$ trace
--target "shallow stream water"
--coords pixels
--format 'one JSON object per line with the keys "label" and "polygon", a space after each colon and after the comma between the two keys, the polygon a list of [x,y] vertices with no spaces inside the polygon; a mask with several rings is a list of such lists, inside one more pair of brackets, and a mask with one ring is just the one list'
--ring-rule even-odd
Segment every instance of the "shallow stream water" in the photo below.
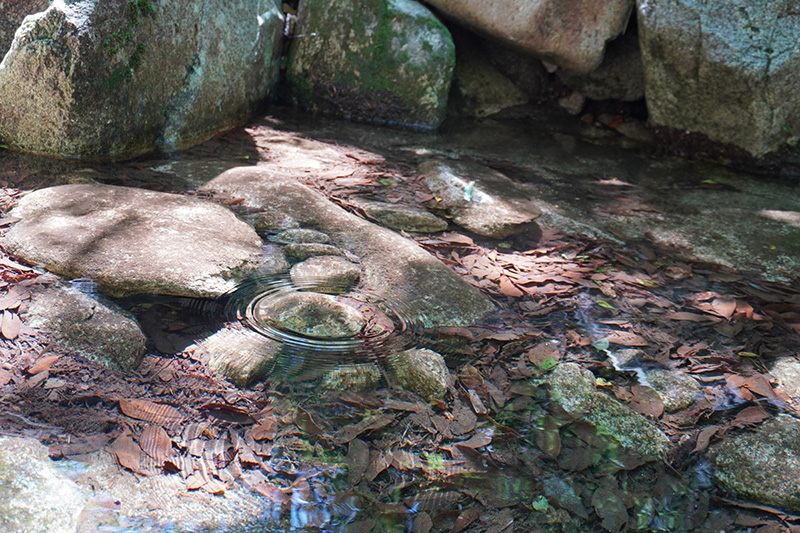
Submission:
{"label": "shallow stream water", "polygon": [[[348,159],[368,165],[377,163],[413,178],[416,163],[432,155],[474,159],[506,170],[510,177],[536,185],[543,212],[543,227],[602,238],[634,256],[626,242],[648,240],[654,245],[731,268],[738,275],[751,276],[756,287],[761,277],[793,284],[800,252],[800,202],[796,184],[778,176],[752,175],[727,167],[669,157],[606,128],[559,117],[533,122],[452,123],[442,134],[420,133],[283,114],[271,116],[181,153],[146,157],[111,165],[52,161],[0,152],[0,179],[10,186],[26,189],[86,180],[180,192],[198,188],[227,168],[250,164],[275,165],[333,195],[360,192],[348,184]],[[504,408],[481,421],[472,439],[487,438],[486,456],[475,451],[482,446],[464,445],[457,452],[466,468],[441,477],[437,475],[453,465],[435,449],[427,451],[415,477],[400,474],[381,482],[395,485],[394,499],[376,503],[352,486],[338,456],[327,470],[316,470],[326,457],[319,449],[309,449],[310,465],[291,465],[299,481],[288,500],[265,499],[260,521],[226,526],[219,531],[426,531],[422,513],[431,518],[434,530],[451,531],[748,531],[756,529],[734,522],[740,511],[715,498],[706,460],[694,457],[670,464],[644,464],[590,424],[575,419],[544,397],[532,379],[520,379],[509,388],[515,391]],[[238,322],[286,348],[273,370],[274,377],[296,383],[281,391],[290,400],[297,381],[310,383],[330,367],[378,360],[403,348],[446,342],[405,312],[405,302],[386,302],[366,291],[335,295],[346,306],[372,317],[370,327],[348,336],[323,337],[276,324],[264,310],[274,301],[310,290],[276,277],[248,281],[223,299],[204,301],[146,296],[120,302],[157,326],[177,313],[186,326],[175,334],[151,337],[154,352],[171,356],[226,323]],[[583,338],[584,360],[604,379],[627,373],[641,376],[651,362],[619,362],[600,369],[609,327],[628,317],[597,303],[604,297],[585,291],[572,305],[528,320],[541,330],[552,350],[562,358],[572,334]],[[131,517],[102,531],[184,531],[183,527]],[[462,344],[463,356],[449,360],[462,385],[481,378],[468,373],[478,359]],[[719,411],[736,408],[744,400],[729,390],[728,399],[720,398]],[[482,521],[470,512],[479,501],[492,520]],[[503,361],[511,367],[520,347],[500,346],[510,354]],[[706,290],[719,290],[719,282],[709,275]],[[500,251],[516,243],[486,242]],[[391,184],[376,193],[391,201]],[[334,417],[327,427],[340,432]],[[320,367],[307,371],[310,359]],[[502,321],[490,325],[502,332]]]}

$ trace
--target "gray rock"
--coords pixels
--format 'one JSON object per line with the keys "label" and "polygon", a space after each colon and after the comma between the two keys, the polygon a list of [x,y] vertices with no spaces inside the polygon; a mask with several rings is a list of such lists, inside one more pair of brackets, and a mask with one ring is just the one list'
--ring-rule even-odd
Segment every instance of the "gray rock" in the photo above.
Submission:
{"label": "gray rock", "polygon": [[401,231],[426,233],[443,231],[447,229],[449,223],[423,209],[405,205],[351,198],[351,202],[364,211],[367,215],[386,227]]}
{"label": "gray rock", "polygon": [[245,199],[242,206],[266,211],[282,213],[292,225],[316,227],[330,236],[334,244],[358,255],[363,269],[362,282],[386,301],[403,306],[404,311],[427,327],[447,325],[472,325],[484,319],[494,310],[494,306],[486,296],[462,280],[442,263],[413,242],[392,231],[366,221],[337,206],[318,193],[290,178],[280,176],[258,167],[239,167],[227,171],[210,182],[204,187]]}
{"label": "gray rock", "polygon": [[300,243],[293,243],[289,244],[284,248],[284,252],[289,259],[296,260],[305,260],[312,257],[319,256],[343,256],[344,252],[340,249],[332,245],[313,242],[302,242]]}
{"label": "gray rock", "polygon": [[550,397],[572,416],[585,420],[595,426],[600,433],[605,433],[612,437],[624,448],[635,452],[647,459],[654,460],[662,458],[670,447],[670,439],[643,416],[609,396],[596,389],[594,374],[574,363],[563,363],[556,366],[544,379],[550,386]]}
{"label": "gray rock", "polygon": [[455,51],[449,32],[428,9],[411,0],[375,0],[368,2],[330,2],[326,0],[301,0],[298,11],[297,30],[299,34],[292,42],[287,78],[300,105],[306,108],[356,119],[437,128],[444,118],[455,59]]}
{"label": "gray rock", "polygon": [[639,1],[639,32],[642,51],[649,117],[653,124],[702,133],[716,140],[737,145],[757,156],[773,151],[785,143],[796,143],[800,137],[800,102],[796,97],[800,74],[800,49],[796,46],[800,33],[800,12],[793,1],[753,2],[742,0],[720,3],[689,0]]}
{"label": "gray rock", "polygon": [[240,324],[231,324],[221,329],[186,350],[193,352],[194,357],[201,361],[214,371],[224,376],[239,387],[245,387],[253,383],[267,378],[274,367],[276,358],[281,351],[281,344],[277,341],[269,339],[258,333]]}
{"label": "gray rock", "polygon": [[417,394],[427,401],[442,400],[447,392],[452,380],[443,356],[431,350],[422,347],[403,351],[387,358],[386,363],[392,378],[396,380],[398,384],[408,390]]}
{"label": "gray rock", "polygon": [[255,231],[222,206],[196,198],[116,186],[76,184],[38,190],[21,199],[12,212],[21,220],[4,235],[3,244],[8,252],[63,276],[92,278],[102,292],[115,296],[148,293],[188,296],[216,296],[233,288],[237,276],[247,274],[258,266],[261,255],[261,241]]}
{"label": "gray rock", "polygon": [[431,192],[442,199],[441,206],[445,208],[455,223],[477,234],[499,238],[534,229],[536,225],[534,221],[542,212],[532,200],[533,192],[531,188],[514,182],[501,173],[474,163],[450,160],[429,160],[422,163],[419,168]]}
{"label": "gray rock", "polygon": [[22,1],[16,0],[0,0],[0,57],[4,56],[8,50],[12,42],[15,33],[26,16],[32,14],[41,12],[48,8],[50,4],[49,0],[26,0]]}
{"label": "gray rock", "polygon": [[272,323],[276,326],[304,335],[317,338],[336,338],[351,337],[357,335],[366,324],[366,320],[362,314],[353,307],[339,302],[334,296],[312,292],[297,292],[278,298],[261,300],[254,310],[254,316],[256,320]]}
{"label": "gray rock", "polygon": [[283,244],[300,243],[319,243],[326,244],[330,243],[330,237],[323,233],[315,230],[302,228],[290,228],[279,233],[272,237],[270,240],[274,242]]}
{"label": "gray rock", "polygon": [[0,137],[5,143],[24,150],[58,156],[119,159],[162,148],[170,150],[206,139],[247,119],[272,91],[279,72],[279,58],[284,20],[276,0],[236,0],[219,4],[206,0],[199,2],[184,0],[169,2],[104,2],[89,0],[78,2],[55,2],[43,12],[25,18],[0,66]]}
{"label": "gray rock", "polygon": [[603,2],[587,2],[580,0],[556,0],[532,2],[528,0],[487,1],[483,0],[429,0],[430,4],[447,16],[484,35],[564,68],[578,72],[590,72],[601,64],[606,43],[624,31],[633,7],[633,0],[615,0]]}
{"label": "gray rock", "polygon": [[457,43],[457,59],[453,85],[454,89],[453,94],[455,105],[460,114],[478,118],[488,117],[504,109],[528,103],[529,97],[515,83],[494,66],[489,55],[484,47],[467,39],[458,38]]}
{"label": "gray rock", "polygon": [[75,289],[57,285],[44,288],[34,288],[25,319],[30,326],[49,332],[70,350],[90,359],[102,362],[112,368],[124,371],[131,371],[138,367],[146,351],[146,339],[135,319],[111,304],[102,303],[96,299]]}
{"label": "gray rock", "polygon": [[9,533],[70,533],[76,531],[80,514],[88,499],[74,482],[58,470],[54,462],[49,459],[47,449],[37,441],[33,439],[2,436],[0,440],[0,530]]}
{"label": "gray rock", "polygon": [[348,290],[358,284],[361,276],[361,268],[357,265],[342,257],[326,255],[328,256],[315,256],[293,266],[290,271],[291,280],[295,285],[300,286],[312,284],[319,290],[329,289],[334,292],[342,292]]}
{"label": "gray rock", "polygon": [[718,485],[724,489],[734,492],[741,497],[750,499],[769,505],[773,505],[792,512],[800,512],[800,421],[788,415],[780,415],[760,425],[754,432],[743,432],[734,436],[728,436],[709,449],[714,465],[713,475]]}
{"label": "gray rock", "polygon": [[641,55],[638,42],[638,35],[634,32],[629,32],[608,43],[603,63],[596,69],[589,73],[583,74],[562,70],[558,72],[559,78],[588,98],[595,100],[615,99],[625,101],[635,101],[644,98],[644,78]]}
{"label": "gray rock", "polygon": [[703,397],[701,385],[692,377],[680,371],[664,369],[653,369],[644,371],[648,385],[656,391],[660,397],[664,406],[665,411],[670,412],[688,407],[697,399]]}
{"label": "gray rock", "polygon": [[788,397],[788,402],[793,410],[800,411],[800,362],[792,356],[788,357],[782,358],[775,362],[770,369],[770,373],[777,381],[778,389]]}

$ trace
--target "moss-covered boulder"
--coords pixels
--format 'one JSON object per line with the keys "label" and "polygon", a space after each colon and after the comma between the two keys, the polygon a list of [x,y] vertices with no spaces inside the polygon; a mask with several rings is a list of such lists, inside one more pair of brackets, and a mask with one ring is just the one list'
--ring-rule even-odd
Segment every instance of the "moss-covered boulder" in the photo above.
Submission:
{"label": "moss-covered boulder", "polygon": [[590,371],[572,363],[564,363],[556,366],[552,372],[544,378],[550,389],[550,397],[572,416],[586,421],[596,427],[599,433],[610,436],[623,448],[650,460],[661,459],[671,446],[669,438],[642,415],[596,388],[594,375]]}
{"label": "moss-covered boulder", "polygon": [[735,0],[728,2],[710,2],[691,0],[656,0],[640,3],[638,23],[643,59],[646,95],[650,121],[654,124],[702,133],[716,140],[737,145],[757,156],[773,151],[786,142],[793,143],[800,139],[800,102],[796,97],[800,74],[800,49],[796,46],[800,35],[800,12],[793,1],[757,2]]}
{"label": "moss-covered boulder", "polygon": [[455,50],[450,33],[428,9],[411,0],[368,0],[363,2],[316,0],[301,0],[298,13],[297,34],[293,39],[287,76],[292,96],[304,108],[358,120],[433,128],[438,127],[444,118],[448,94],[455,63]]}
{"label": "moss-covered boulder", "polygon": [[276,82],[283,27],[283,15],[276,0],[188,1],[157,2],[152,0],[90,0],[78,2],[55,2],[47,9],[24,18],[0,66],[0,142],[27,151],[65,157],[121,159],[160,148],[172,149],[207,139],[218,132],[242,123],[270,94]]}

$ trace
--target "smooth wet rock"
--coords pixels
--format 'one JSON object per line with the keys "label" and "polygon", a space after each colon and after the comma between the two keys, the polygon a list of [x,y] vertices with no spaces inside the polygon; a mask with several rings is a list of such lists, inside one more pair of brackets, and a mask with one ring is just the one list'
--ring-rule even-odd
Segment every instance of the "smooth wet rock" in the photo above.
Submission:
{"label": "smooth wet rock", "polygon": [[80,515],[88,499],[78,486],[58,469],[57,465],[49,459],[47,448],[34,439],[16,437],[0,436],[0,530],[9,533],[66,533],[76,531]]}
{"label": "smooth wet rock", "polygon": [[201,361],[214,371],[224,376],[239,387],[245,387],[255,382],[266,379],[274,368],[278,356],[282,348],[279,342],[269,339],[258,333],[240,324],[230,324],[192,346],[186,349],[197,359]]}
{"label": "smooth wet rock", "polygon": [[644,372],[648,385],[656,391],[661,399],[664,406],[665,411],[670,412],[688,407],[698,399],[703,397],[702,388],[698,382],[690,376],[678,370],[660,369],[651,369]]}
{"label": "smooth wet rock", "polygon": [[535,220],[542,212],[533,200],[534,192],[531,187],[516,183],[501,173],[475,163],[460,161],[431,159],[420,164],[419,169],[423,176],[428,187],[434,195],[442,199],[440,204],[452,218],[455,223],[477,234],[498,238],[503,238],[520,232],[537,230]]}
{"label": "smooth wet rock", "polygon": [[302,261],[312,257],[321,256],[345,256],[344,252],[340,249],[333,245],[325,244],[314,242],[289,243],[284,249],[286,256],[292,260],[298,260]]}
{"label": "smooth wet rock", "polygon": [[607,434],[616,440],[619,445],[638,454],[647,460],[656,460],[662,458],[670,447],[670,439],[643,416],[611,397],[596,389],[594,374],[574,363],[560,363],[543,380],[550,385],[550,397],[571,415],[591,423],[599,432]]}
{"label": "smooth wet rock", "polygon": [[279,233],[270,238],[271,241],[282,244],[303,243],[319,243],[326,244],[330,243],[330,237],[324,233],[312,229],[300,228],[290,228]]}
{"label": "smooth wet rock", "polygon": [[92,297],[72,288],[56,285],[49,287],[34,287],[30,304],[24,317],[28,325],[52,334],[60,343],[71,351],[93,360],[101,362],[112,368],[125,372],[135,370],[139,365],[146,352],[146,338],[135,319],[112,304],[103,303]]}
{"label": "smooth wet rock", "polygon": [[287,77],[294,97],[302,107],[353,119],[435,128],[443,122],[455,59],[455,49],[450,34],[443,24],[424,6],[411,0],[372,0],[368,2],[330,2],[326,0],[300,0],[296,30],[299,35],[292,40]]}
{"label": "smooth wet rock", "polygon": [[364,364],[348,365],[339,367],[329,371],[322,378],[320,385],[323,388],[329,390],[344,390],[358,392],[367,392],[376,390],[382,378],[380,370],[375,363],[362,363]]}
{"label": "smooth wet rock", "polygon": [[207,184],[205,188],[245,199],[242,206],[280,214],[294,226],[315,227],[329,235],[334,244],[357,255],[363,270],[362,282],[385,301],[403,306],[404,312],[417,319],[426,327],[449,325],[473,325],[484,319],[494,310],[494,306],[488,298],[475,288],[463,281],[440,261],[411,241],[392,231],[363,220],[334,204],[318,193],[294,180],[258,167],[239,167],[227,171]]}
{"label": "smooth wet rock", "polygon": [[74,278],[90,277],[102,292],[115,296],[148,293],[200,297],[218,296],[233,288],[236,280],[257,268],[261,255],[261,240],[252,228],[222,206],[196,198],[117,186],[79,184],[40,189],[22,198],[11,213],[20,219],[4,236],[3,245],[8,252],[63,276]]}
{"label": "smooth wet rock", "polygon": [[358,284],[361,276],[361,270],[360,266],[342,257],[326,255],[312,257],[291,267],[290,274],[292,282],[298,286],[312,284],[319,290],[329,289],[335,292],[344,292]]}
{"label": "smooth wet rock", "polygon": [[761,503],[778,507],[791,512],[800,512],[800,421],[791,416],[782,414],[762,424],[754,431],[742,432],[736,435],[726,434],[725,438],[708,449],[714,465],[713,473],[716,482],[722,489],[733,492],[740,497],[754,500]]}
{"label": "smooth wet rock", "polygon": [[438,353],[426,348],[415,348],[400,352],[387,358],[386,362],[390,375],[401,386],[408,390],[417,394],[427,401],[442,400],[447,392],[452,380],[443,356]]}
{"label": "smooth wet rock", "polygon": [[366,320],[362,314],[353,307],[340,302],[334,296],[312,292],[297,292],[278,298],[262,300],[255,308],[254,315],[257,320],[264,320],[286,329],[308,336],[318,338],[333,338],[352,337],[358,334],[366,324]]}
{"label": "smooth wet rock", "polygon": [[498,40],[510,47],[515,48],[564,68],[578,72],[589,72],[600,66],[606,43],[624,31],[634,4],[633,0],[613,0],[602,2],[587,2],[580,0],[544,0],[533,2],[529,0],[429,0],[430,4],[445,15],[493,40]]}
{"label": "smooth wet rock", "polygon": [[415,207],[405,205],[351,198],[351,202],[383,226],[400,231],[419,233],[441,232],[447,229],[448,223],[444,220],[425,210]]}
{"label": "smooth wet rock", "polygon": [[800,33],[800,14],[793,1],[757,2],[738,0],[727,2],[700,2],[693,0],[656,0],[639,3],[638,24],[643,59],[649,119],[652,124],[705,134],[715,140],[738,145],[757,157],[776,150],[785,143],[795,144],[800,138],[800,102],[796,97],[800,74],[800,49],[796,46]]}
{"label": "smooth wet rock", "polygon": [[276,0],[237,0],[223,3],[179,0],[168,2],[135,1],[129,2],[54,2],[44,11],[25,18],[0,66],[0,136],[4,143],[22,150],[63,157],[119,159],[162,148],[168,151],[207,139],[217,133],[242,123],[273,93],[278,76],[284,18]]}

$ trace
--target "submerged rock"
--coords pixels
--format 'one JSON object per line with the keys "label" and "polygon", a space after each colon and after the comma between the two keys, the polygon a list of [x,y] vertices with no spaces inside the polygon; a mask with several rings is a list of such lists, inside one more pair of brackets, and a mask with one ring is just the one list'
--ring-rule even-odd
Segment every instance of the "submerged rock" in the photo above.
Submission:
{"label": "submerged rock", "polygon": [[0,441],[0,529],[7,533],[35,533],[72,532],[77,530],[80,515],[88,499],[75,482],[67,478],[48,457],[47,448],[34,439],[1,436]]}
{"label": "submerged rock", "polygon": [[412,0],[370,0],[366,2],[330,2],[326,0],[301,0],[298,11],[297,36],[293,39],[287,76],[293,95],[302,107],[360,120],[437,128],[444,118],[455,59],[453,42],[447,28],[426,8]]}
{"label": "submerged rock", "polygon": [[392,231],[363,220],[334,204],[318,193],[290,178],[275,175],[260,167],[239,167],[226,171],[203,187],[245,199],[242,206],[280,214],[290,225],[315,227],[330,236],[332,243],[357,255],[363,270],[362,282],[385,301],[402,306],[406,314],[415,317],[426,327],[450,325],[473,325],[485,319],[494,309],[492,302],[477,289],[463,281],[440,261],[411,241]]}
{"label": "submerged rock", "polygon": [[582,0],[545,0],[533,2],[529,0],[508,0],[501,3],[487,2],[483,0],[429,0],[430,4],[446,15],[492,39],[496,40],[567,69],[579,72],[590,72],[601,64],[606,43],[624,31],[634,4],[633,0],[613,0],[602,2],[586,2]]}
{"label": "submerged rock", "polygon": [[448,223],[435,215],[423,209],[405,205],[351,198],[350,201],[372,218],[385,227],[401,231],[426,233],[443,231],[447,229]]}
{"label": "submerged rock", "polygon": [[343,292],[357,285],[361,276],[361,270],[359,266],[342,257],[336,256],[316,256],[308,259],[291,267],[290,274],[292,282],[298,286],[313,284],[317,290],[325,292],[326,288],[334,292]]}
{"label": "submerged rock", "polygon": [[427,401],[442,400],[451,384],[451,377],[443,356],[431,350],[423,348],[406,350],[387,358],[386,362],[391,375],[399,385],[417,394]]}
{"label": "submerged rock", "polygon": [[422,163],[419,168],[431,192],[441,199],[440,205],[449,213],[455,223],[479,235],[502,238],[525,231],[539,232],[535,220],[542,212],[532,200],[533,192],[531,188],[514,182],[499,172],[475,163],[451,160],[436,160],[432,159]]}
{"label": "submerged rock", "polygon": [[138,367],[146,351],[146,338],[135,319],[114,306],[103,303],[94,298],[75,289],[57,285],[33,290],[30,304],[25,318],[30,326],[43,330],[55,336],[58,341],[70,350],[92,360],[99,361],[112,368],[123,371],[131,371]]}
{"label": "submerged rock", "polygon": [[275,299],[260,302],[254,309],[254,315],[256,319],[273,323],[277,326],[308,336],[318,338],[332,338],[351,337],[358,334],[366,324],[366,320],[358,310],[340,302],[333,296],[311,292],[297,292]]}
{"label": "submerged rock", "polygon": [[118,186],[79,184],[40,189],[22,198],[11,213],[20,219],[4,236],[3,245],[8,252],[63,276],[91,278],[101,291],[113,296],[147,293],[202,297],[219,295],[233,288],[236,277],[243,276],[257,267],[262,254],[261,241],[253,229],[222,206],[196,198]]}
{"label": "submerged rock", "polygon": [[796,46],[800,33],[800,13],[791,1],[759,2],[737,0],[722,3],[687,0],[659,0],[643,2],[639,10],[638,24],[643,60],[649,117],[651,124],[702,133],[716,140],[737,145],[757,156],[773,151],[785,143],[796,143],[800,138],[800,105],[796,97],[800,74],[800,49]]}
{"label": "submerged rock", "polygon": [[196,358],[201,361],[214,371],[224,376],[239,387],[245,387],[255,382],[266,379],[275,366],[276,359],[281,351],[281,343],[270,339],[240,324],[230,324],[187,349]]}
{"label": "submerged rock", "polygon": [[544,378],[550,387],[550,396],[567,412],[576,418],[580,418],[590,423],[601,433],[609,435],[617,441],[619,445],[640,455],[649,460],[661,459],[670,447],[670,439],[643,416],[609,396],[597,390],[594,374],[574,363],[563,363],[558,365]]}
{"label": "submerged rock", "polygon": [[380,370],[376,364],[372,363],[362,363],[364,364],[348,365],[336,368],[326,373],[322,378],[320,385],[323,388],[329,390],[345,390],[357,392],[368,392],[376,389],[382,378]]}
{"label": "submerged rock", "polygon": [[753,432],[744,432],[734,436],[728,436],[709,450],[714,464],[714,476],[718,485],[743,497],[769,505],[773,505],[792,512],[800,512],[800,421],[789,415],[781,415],[762,424]]}
{"label": "submerged rock", "polygon": [[20,149],[54,156],[119,159],[162,148],[171,149],[204,140],[247,119],[272,92],[277,80],[284,19],[276,0],[236,0],[229,2],[190,1],[154,2],[149,1],[109,2],[108,1],[54,2],[44,11],[25,18],[0,66],[0,136],[4,143]]}

